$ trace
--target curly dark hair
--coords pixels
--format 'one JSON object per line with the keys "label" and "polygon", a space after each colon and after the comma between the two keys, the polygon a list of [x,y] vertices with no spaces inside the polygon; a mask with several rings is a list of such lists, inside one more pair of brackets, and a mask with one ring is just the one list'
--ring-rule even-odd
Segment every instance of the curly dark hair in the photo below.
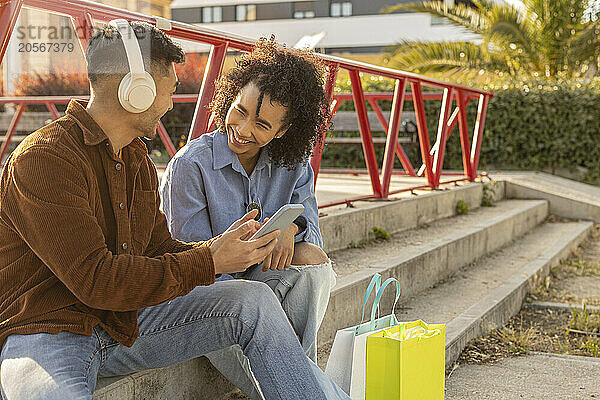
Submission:
{"label": "curly dark hair", "polygon": [[209,107],[214,114],[217,126],[223,134],[227,112],[242,88],[252,82],[257,86],[261,93],[260,100],[265,93],[275,102],[282,104],[288,110],[282,120],[282,128],[290,127],[281,138],[272,140],[266,147],[273,164],[293,170],[298,164],[307,160],[315,145],[322,145],[323,135],[330,116],[327,97],[324,88],[325,66],[313,52],[306,50],[291,49],[277,45],[273,36],[269,40],[262,38],[258,41],[252,51],[243,55],[235,67],[222,77],[216,84],[215,96]]}
{"label": "curly dark hair", "polygon": [[[87,45],[86,54],[88,78],[93,85],[106,79],[121,78],[129,71],[129,64],[120,33],[109,24],[94,33]],[[145,70],[166,74],[171,63],[185,63],[185,53],[182,48],[158,28],[146,23],[134,21],[130,23],[140,47]]]}

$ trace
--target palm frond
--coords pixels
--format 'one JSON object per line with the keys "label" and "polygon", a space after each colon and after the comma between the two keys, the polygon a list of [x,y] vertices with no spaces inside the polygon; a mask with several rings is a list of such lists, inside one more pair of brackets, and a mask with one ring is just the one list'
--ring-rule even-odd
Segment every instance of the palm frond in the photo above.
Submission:
{"label": "palm frond", "polygon": [[403,10],[408,10],[421,13],[426,13],[438,17],[444,18],[451,23],[465,28],[475,33],[480,34],[484,32],[487,24],[486,14],[478,8],[464,5],[462,2],[454,5],[449,5],[444,2],[438,1],[423,1],[408,4],[400,4],[383,9],[382,11],[386,13],[390,13],[394,11]]}
{"label": "palm frond", "polygon": [[401,42],[388,50],[399,68],[417,72],[464,71],[481,69],[519,75],[539,74],[551,76],[579,76],[583,65],[598,64],[600,59],[600,21],[584,22],[583,17],[589,0],[523,0],[519,6],[511,6],[496,0],[471,0],[468,6],[462,3],[451,5],[442,1],[422,1],[390,7],[385,11],[408,10],[443,18],[455,25],[464,27],[482,36],[483,42],[477,44],[460,42],[455,43]]}
{"label": "palm frond", "polygon": [[570,54],[571,58],[582,62],[591,61],[595,61],[600,55],[600,18],[598,20],[588,23],[584,29],[580,31],[578,35],[573,39],[570,45]]}
{"label": "palm frond", "polygon": [[393,62],[399,69],[421,73],[436,72],[478,72],[482,70],[496,73],[500,72],[514,74],[515,70],[505,58],[486,51],[483,47],[470,42],[435,42],[413,41],[402,41],[389,50],[393,52]]}
{"label": "palm frond", "polygon": [[512,6],[497,6],[490,13],[490,25],[484,36],[490,41],[499,47],[510,48],[514,47],[516,57],[528,59],[530,63],[540,66],[541,64],[539,50],[536,46],[535,36],[531,27],[524,18],[523,14],[516,8]]}
{"label": "palm frond", "polygon": [[573,40],[584,27],[581,22],[588,3],[588,0],[557,0],[553,1],[543,0],[523,0],[526,8],[526,23],[534,29],[536,47],[541,59],[546,65],[552,76],[563,70],[571,68],[569,59],[570,45]]}

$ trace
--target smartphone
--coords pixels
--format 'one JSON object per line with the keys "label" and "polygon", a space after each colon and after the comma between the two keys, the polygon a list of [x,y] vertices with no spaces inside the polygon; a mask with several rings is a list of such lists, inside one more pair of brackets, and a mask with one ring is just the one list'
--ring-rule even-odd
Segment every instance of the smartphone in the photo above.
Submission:
{"label": "smartphone", "polygon": [[279,209],[249,240],[253,240],[278,229],[282,231],[286,229],[304,210],[304,206],[301,204],[286,204]]}

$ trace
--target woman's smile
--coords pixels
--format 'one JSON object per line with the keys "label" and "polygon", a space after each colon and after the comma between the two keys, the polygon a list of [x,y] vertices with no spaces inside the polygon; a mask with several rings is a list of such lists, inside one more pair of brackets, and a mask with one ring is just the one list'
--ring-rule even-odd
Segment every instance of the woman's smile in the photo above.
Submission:
{"label": "woman's smile", "polygon": [[239,146],[243,146],[249,144],[254,143],[254,142],[241,138],[237,132],[236,133],[235,129],[230,127],[228,130],[229,131],[229,135],[230,141],[234,144]]}

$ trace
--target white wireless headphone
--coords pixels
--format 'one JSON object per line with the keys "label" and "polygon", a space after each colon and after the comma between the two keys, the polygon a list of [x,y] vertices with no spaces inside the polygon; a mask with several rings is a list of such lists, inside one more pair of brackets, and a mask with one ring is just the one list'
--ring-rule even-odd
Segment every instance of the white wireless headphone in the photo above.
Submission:
{"label": "white wireless headphone", "polygon": [[109,25],[113,27],[120,33],[125,49],[130,70],[121,80],[118,91],[118,96],[120,103],[126,111],[133,113],[140,113],[147,110],[153,103],[156,96],[156,86],[152,77],[144,68],[143,60],[140,48],[134,32],[128,21],[123,19],[110,20]]}

